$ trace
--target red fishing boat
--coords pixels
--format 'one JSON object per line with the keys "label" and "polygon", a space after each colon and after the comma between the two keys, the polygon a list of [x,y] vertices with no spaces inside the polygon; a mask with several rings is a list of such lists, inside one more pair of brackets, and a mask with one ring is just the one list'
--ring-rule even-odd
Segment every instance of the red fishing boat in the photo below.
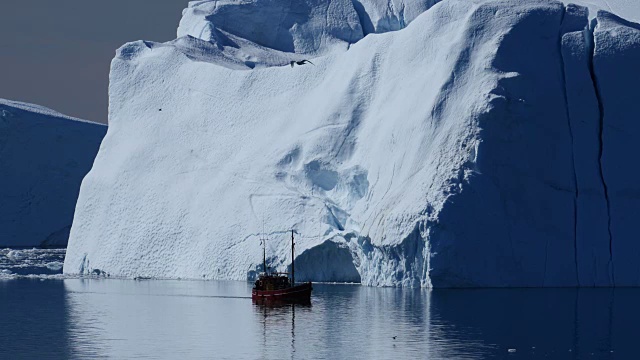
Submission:
{"label": "red fishing boat", "polygon": [[294,252],[294,232],[292,229],[291,234],[291,248],[292,256],[291,273],[273,272],[271,274],[266,266],[266,247],[263,240],[263,265],[264,273],[260,274],[259,279],[255,281],[255,285],[252,291],[252,300],[256,303],[310,303],[312,288],[311,282],[303,283],[296,285],[295,281]]}

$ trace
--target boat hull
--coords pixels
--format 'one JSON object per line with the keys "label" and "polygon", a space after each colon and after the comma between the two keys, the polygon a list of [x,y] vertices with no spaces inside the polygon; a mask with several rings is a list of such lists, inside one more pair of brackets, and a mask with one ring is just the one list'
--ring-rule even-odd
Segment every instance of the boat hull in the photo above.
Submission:
{"label": "boat hull", "polygon": [[310,303],[312,288],[311,282],[308,282],[285,289],[273,290],[260,290],[252,289],[252,299],[254,303]]}

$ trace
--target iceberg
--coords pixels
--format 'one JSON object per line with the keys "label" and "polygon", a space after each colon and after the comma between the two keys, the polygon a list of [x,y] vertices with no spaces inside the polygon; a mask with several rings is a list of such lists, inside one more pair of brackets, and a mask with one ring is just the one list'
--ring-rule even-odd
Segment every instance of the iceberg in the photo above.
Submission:
{"label": "iceberg", "polygon": [[[291,264],[288,231],[297,231],[297,280],[360,282],[370,286],[452,287],[640,286],[640,243],[634,240],[633,221],[640,212],[632,148],[640,73],[640,26],[604,10],[594,13],[586,7],[554,1],[454,0],[434,2],[366,1],[304,2],[250,1],[192,1],[183,14],[176,40],[162,44],[140,41],[121,46],[112,62],[109,89],[109,128],[92,168],[82,183],[64,265],[64,274],[102,273],[130,277],[252,280],[262,268],[261,238],[267,237],[267,266],[285,272]],[[289,67],[290,60],[311,59],[314,65]]]}
{"label": "iceberg", "polygon": [[0,99],[0,170],[2,174],[0,181],[0,246],[35,246],[52,247],[66,246],[72,221],[81,181],[91,167],[101,141],[106,132],[106,126],[66,116],[41,106]]}

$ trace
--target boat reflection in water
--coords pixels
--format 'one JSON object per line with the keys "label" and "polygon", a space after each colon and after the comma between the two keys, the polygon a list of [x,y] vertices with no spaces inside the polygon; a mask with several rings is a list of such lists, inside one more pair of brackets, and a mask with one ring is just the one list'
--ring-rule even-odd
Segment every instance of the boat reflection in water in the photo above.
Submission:
{"label": "boat reflection in water", "polygon": [[0,359],[24,358],[29,359],[109,358],[120,359],[204,359],[213,357],[223,359],[462,359],[509,358],[546,359],[638,359],[638,325],[640,321],[640,288],[526,289],[435,289],[379,288],[354,285],[313,284],[313,306],[290,304],[268,306],[252,305],[249,295],[253,284],[233,281],[182,281],[170,280],[136,281],[113,279],[72,279],[58,280],[17,279],[0,281],[0,301],[8,310],[0,318]]}
{"label": "boat reflection in water", "polygon": [[295,283],[294,250],[295,245],[294,238],[294,230],[291,230],[291,253],[292,257],[291,268],[291,273],[276,272],[270,273],[266,265],[266,246],[263,239],[263,268],[265,272],[261,273],[252,290],[252,301],[256,304],[274,305],[294,303],[303,304],[311,304],[312,283],[308,282],[296,285]]}

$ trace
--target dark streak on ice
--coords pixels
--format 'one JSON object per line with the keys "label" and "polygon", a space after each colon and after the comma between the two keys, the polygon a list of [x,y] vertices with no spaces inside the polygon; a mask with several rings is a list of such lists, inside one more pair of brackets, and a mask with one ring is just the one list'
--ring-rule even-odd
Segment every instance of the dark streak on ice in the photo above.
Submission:
{"label": "dark streak on ice", "polygon": [[[563,97],[570,139],[571,139],[571,156],[573,176],[574,193],[573,206],[574,210],[573,219],[573,234],[574,256],[574,261],[577,286],[580,286],[580,279],[578,274],[579,270],[578,261],[577,231],[578,225],[578,201],[579,193],[575,161],[574,135],[572,130],[567,93],[565,66],[564,59],[562,53],[563,26],[560,26],[560,32],[558,38],[558,51],[561,64],[560,68],[561,70],[563,93]],[[566,13],[566,8],[563,7],[561,17],[560,24],[563,24]]]}
{"label": "dark streak on ice", "polygon": [[597,25],[597,19],[595,17],[589,27],[588,35],[590,51],[591,56],[589,58],[589,69],[598,104],[599,114],[599,165],[599,172],[604,191],[607,208],[607,226],[609,237],[609,270],[610,284],[615,287],[614,266],[612,252],[612,241],[613,243],[611,228],[611,215],[609,193],[603,171],[603,137],[604,115],[604,108],[600,90],[595,72],[593,63],[595,55],[595,39],[594,32]]}

